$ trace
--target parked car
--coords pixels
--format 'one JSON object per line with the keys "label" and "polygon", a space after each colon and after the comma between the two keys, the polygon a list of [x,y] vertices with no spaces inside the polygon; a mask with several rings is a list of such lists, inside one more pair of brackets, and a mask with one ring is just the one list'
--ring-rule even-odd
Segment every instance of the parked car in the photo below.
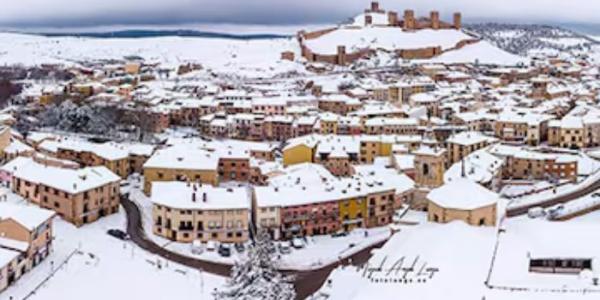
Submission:
{"label": "parked car", "polygon": [[119,229],[109,229],[107,232],[107,234],[121,240],[126,241],[130,239],[129,235],[125,232]]}
{"label": "parked car", "polygon": [[221,256],[226,257],[232,256],[231,255],[231,244],[223,243],[219,245],[218,252]]}
{"label": "parked car", "polygon": [[239,253],[243,253],[245,250],[245,245],[242,243],[235,243],[234,246],[237,252]]}
{"label": "parked car", "polygon": [[296,249],[301,249],[305,247],[304,243],[301,238],[295,237],[297,238],[293,238],[291,244],[292,242],[292,246]]}
{"label": "parked car", "polygon": [[560,204],[562,205],[559,205],[550,209],[549,210],[548,214],[550,219],[555,219],[559,217],[560,212],[564,209],[564,205]]}
{"label": "parked car", "polygon": [[349,233],[346,231],[339,231],[337,232],[332,234],[331,236],[334,238],[339,237],[343,237],[348,235]]}
{"label": "parked car", "polygon": [[282,242],[278,244],[279,252],[282,254],[290,254],[291,252],[291,248],[289,242]]}
{"label": "parked car", "polygon": [[593,193],[592,196],[594,198],[600,197],[600,192],[595,192],[597,193]]}
{"label": "parked car", "polygon": [[194,240],[192,243],[191,248],[191,252],[194,254],[198,255],[202,253],[203,251],[202,242],[199,240]]}
{"label": "parked car", "polygon": [[215,251],[217,246],[215,241],[209,240],[206,244],[206,250],[209,251]]}
{"label": "parked car", "polygon": [[536,218],[545,216],[546,212],[545,211],[542,207],[533,207],[528,210],[528,217],[531,218]]}

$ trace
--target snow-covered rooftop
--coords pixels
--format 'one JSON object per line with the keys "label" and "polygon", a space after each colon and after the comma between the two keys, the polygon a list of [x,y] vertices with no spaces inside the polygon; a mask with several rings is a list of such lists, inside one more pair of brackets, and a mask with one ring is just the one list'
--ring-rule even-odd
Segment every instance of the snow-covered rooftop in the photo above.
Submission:
{"label": "snow-covered rooftop", "polygon": [[161,205],[176,209],[213,210],[246,209],[250,209],[250,202],[246,188],[221,188],[208,185],[204,185],[181,182],[154,182],[152,185],[152,195],[151,200],[154,204]]}

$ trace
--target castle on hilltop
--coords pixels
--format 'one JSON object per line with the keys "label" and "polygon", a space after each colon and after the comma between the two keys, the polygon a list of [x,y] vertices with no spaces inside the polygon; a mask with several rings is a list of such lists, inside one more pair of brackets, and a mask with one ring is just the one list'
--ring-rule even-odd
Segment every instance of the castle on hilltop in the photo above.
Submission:
{"label": "castle on hilltop", "polygon": [[[378,2],[372,2],[369,8],[353,19],[351,23],[325,29],[310,32],[302,31],[298,32],[297,37],[301,50],[301,56],[309,62],[315,62],[339,65],[347,65],[357,60],[368,56],[378,50],[395,53],[397,57],[404,59],[429,59],[440,55],[446,52],[460,49],[467,45],[479,42],[479,38],[470,35],[462,31],[462,15],[458,12],[453,14],[452,23],[441,21],[439,11],[431,11],[428,17],[416,17],[414,10],[406,9],[401,20],[396,11],[385,11],[380,7]],[[282,52],[281,59],[294,60],[294,53],[290,51]]]}
{"label": "castle on hilltop", "polygon": [[399,20],[397,11],[387,11],[387,24],[374,24],[374,14],[386,15],[386,11],[381,9],[378,2],[371,2],[371,8],[365,9],[364,16],[364,25],[367,26],[372,25],[400,27],[407,31],[411,30],[430,29],[438,30],[439,29],[461,29],[462,24],[462,16],[460,12],[453,13],[453,23],[448,23],[440,20],[440,16],[438,11],[431,11],[429,17],[416,18],[414,10],[408,9],[404,11],[403,19]]}

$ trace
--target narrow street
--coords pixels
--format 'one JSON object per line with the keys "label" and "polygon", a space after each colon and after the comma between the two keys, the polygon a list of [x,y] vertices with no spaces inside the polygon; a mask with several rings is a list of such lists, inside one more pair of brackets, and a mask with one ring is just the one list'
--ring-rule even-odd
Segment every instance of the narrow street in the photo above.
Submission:
{"label": "narrow street", "polygon": [[[197,259],[176,253],[163,248],[147,237],[143,228],[139,207],[126,197],[121,197],[121,203],[127,215],[127,232],[130,236],[132,241],[139,247],[151,253],[173,262],[210,273],[222,276],[229,276],[231,265]],[[299,272],[281,270],[286,274],[294,276],[295,280],[294,283],[298,299],[304,299],[317,291],[324,283],[332,270],[341,264],[348,264],[349,260],[354,265],[360,265],[366,262],[371,256],[371,250],[382,246],[384,242],[364,249],[341,262],[335,263],[316,270]]]}
{"label": "narrow street", "polygon": [[564,195],[558,196],[548,200],[524,206],[512,208],[507,208],[506,215],[508,217],[513,217],[525,214],[529,211],[530,208],[537,207],[542,207],[546,208],[552,206],[562,203],[565,203],[577,199],[592,193],[600,189],[600,179],[588,186],[578,190],[569,193]]}

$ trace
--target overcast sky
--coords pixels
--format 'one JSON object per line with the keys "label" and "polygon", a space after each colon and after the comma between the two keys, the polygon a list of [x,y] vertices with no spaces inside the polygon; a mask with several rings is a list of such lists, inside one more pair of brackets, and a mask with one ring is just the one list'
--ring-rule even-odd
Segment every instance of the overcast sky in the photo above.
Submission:
{"label": "overcast sky", "polygon": [[[79,26],[135,24],[220,23],[289,24],[336,23],[356,14],[366,7],[370,1],[364,0],[1,0],[0,17],[0,26]],[[429,10],[438,9],[446,19],[454,11],[462,11],[465,21],[504,21],[534,23],[600,23],[600,1],[594,0],[380,0],[382,7],[401,11],[406,8],[413,8],[420,14],[426,14]]]}

